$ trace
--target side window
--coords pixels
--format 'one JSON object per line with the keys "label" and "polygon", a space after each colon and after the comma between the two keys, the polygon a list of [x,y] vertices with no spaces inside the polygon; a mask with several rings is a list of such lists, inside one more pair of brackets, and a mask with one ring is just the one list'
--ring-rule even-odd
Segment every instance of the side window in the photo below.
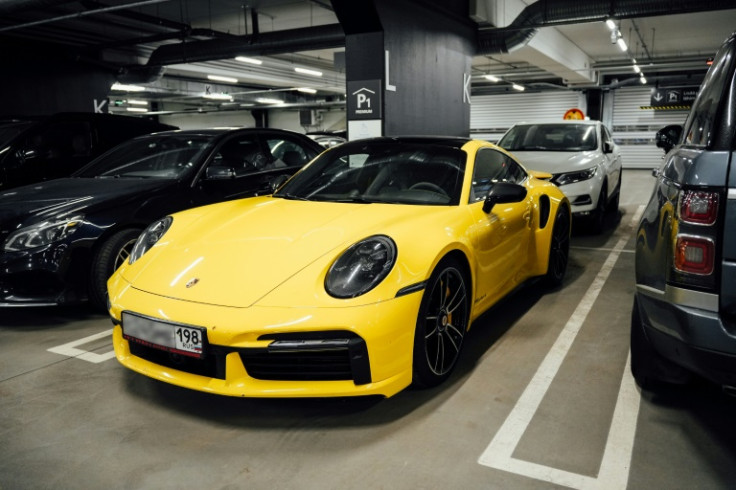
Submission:
{"label": "side window", "polygon": [[474,168],[470,198],[470,202],[475,202],[483,200],[494,183],[500,182],[521,183],[526,177],[526,173],[520,165],[509,156],[499,151],[488,148],[483,148],[478,151]]}
{"label": "side window", "polygon": [[297,166],[302,166],[316,156],[316,152],[301,144],[294,140],[278,136],[267,137],[266,141],[273,158],[273,168]]}
{"label": "side window", "polygon": [[732,74],[732,66],[735,61],[731,51],[727,49],[722,49],[714,61],[703,82],[699,93],[685,123],[683,134],[684,134],[683,144],[699,147],[709,147],[717,128],[716,128],[719,104]]}
{"label": "side window", "polygon": [[236,176],[244,175],[268,169],[272,162],[271,156],[261,145],[256,136],[242,136],[232,138],[224,142],[216,153],[214,158],[210,165],[211,168],[216,168],[220,171],[226,171]]}
{"label": "side window", "polygon": [[21,148],[26,159],[31,158],[37,158],[45,160],[89,156],[91,151],[91,136],[89,124],[84,122],[62,122],[49,125],[26,139]]}

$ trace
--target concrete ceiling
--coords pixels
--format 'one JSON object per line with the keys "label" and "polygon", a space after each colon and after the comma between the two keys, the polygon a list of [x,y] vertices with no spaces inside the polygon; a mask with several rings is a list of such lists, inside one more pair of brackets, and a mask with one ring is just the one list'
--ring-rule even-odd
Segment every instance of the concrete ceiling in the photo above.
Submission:
{"label": "concrete ceiling", "polygon": [[[255,36],[289,30],[339,24],[329,0],[239,0],[195,1],[191,0],[89,1],[49,0],[0,0],[0,45],[10,42],[44,42],[75,51],[82,57],[120,72],[123,80],[143,79],[133,66],[146,64],[154,51],[162,45],[222,39],[234,36]],[[528,43],[510,53],[489,54],[473,57],[473,94],[497,93],[511,90],[511,82],[523,85],[529,90],[556,88],[563,90],[612,87],[641,82],[631,67],[635,57],[650,84],[673,82],[698,84],[707,67],[706,60],[736,28],[736,7],[732,8],[683,14],[631,18],[617,21],[617,29],[630,48],[625,53],[611,42],[611,31],[602,21],[540,27]],[[342,46],[304,50],[297,44],[290,51],[256,56],[263,64],[254,65],[237,61],[233,58],[171,64],[147,74],[149,80],[138,84],[147,88],[135,97],[158,101],[156,106],[165,111],[205,106],[209,109],[265,106],[256,100],[264,97],[280,99],[292,105],[341,103],[345,84]],[[507,27],[530,2],[519,0],[471,0],[468,19],[477,23],[479,30],[497,29]],[[202,99],[202,93],[226,93],[234,98],[230,101]],[[237,82],[229,83],[207,80],[208,74],[236,78]],[[321,76],[304,75],[293,71],[298,66],[322,72]],[[487,74],[499,76],[503,81],[491,82],[485,78]],[[297,87],[317,90],[315,94],[296,92]],[[112,98],[126,93],[111,91]]]}

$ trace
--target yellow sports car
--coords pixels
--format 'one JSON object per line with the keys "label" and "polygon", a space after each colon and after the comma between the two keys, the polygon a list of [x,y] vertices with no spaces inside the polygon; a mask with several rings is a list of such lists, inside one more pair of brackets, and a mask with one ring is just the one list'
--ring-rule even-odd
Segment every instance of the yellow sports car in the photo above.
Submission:
{"label": "yellow sports car", "polygon": [[472,321],[524,281],[539,276],[550,286],[560,285],[567,267],[570,231],[570,204],[557,187],[544,179],[552,176],[527,172],[510,154],[491,143],[463,138],[405,137],[356,140],[325,151],[271,195],[210,205],[174,214],[152,223],[139,237],[128,259],[108,281],[110,313],[115,324],[113,339],[117,359],[126,367],[150,377],[187,388],[225,395],[253,397],[308,397],[366,395],[391,396],[413,383],[425,387],[439,384],[451,374]]}

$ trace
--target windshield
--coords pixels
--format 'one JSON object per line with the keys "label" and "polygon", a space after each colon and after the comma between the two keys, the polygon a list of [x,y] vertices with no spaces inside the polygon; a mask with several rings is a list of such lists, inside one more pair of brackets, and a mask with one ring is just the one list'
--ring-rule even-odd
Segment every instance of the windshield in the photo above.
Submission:
{"label": "windshield", "polygon": [[588,151],[597,149],[597,139],[595,126],[586,124],[551,124],[534,124],[516,125],[507,132],[499,142],[499,146],[510,151]]}
{"label": "windshield", "polygon": [[134,139],[119,145],[98,158],[75,174],[74,177],[121,178],[143,178],[178,179],[192,170],[211,143],[212,137],[207,135],[193,134],[156,134]]}
{"label": "windshield", "polygon": [[445,146],[385,141],[346,143],[322,154],[284,185],[274,196],[290,199],[343,202],[363,202],[436,205],[453,205],[459,203],[465,167],[466,153],[458,149]]}
{"label": "windshield", "polygon": [[9,123],[0,125],[0,149],[6,146],[15,136],[19,134],[26,129],[35,123],[31,121],[23,121],[25,122]]}

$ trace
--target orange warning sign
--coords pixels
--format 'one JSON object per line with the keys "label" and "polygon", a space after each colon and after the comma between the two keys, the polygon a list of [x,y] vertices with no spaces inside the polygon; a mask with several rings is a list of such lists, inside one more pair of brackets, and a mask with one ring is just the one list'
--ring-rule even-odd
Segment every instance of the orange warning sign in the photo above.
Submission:
{"label": "orange warning sign", "polygon": [[584,114],[581,110],[576,108],[572,108],[567,111],[566,112],[563,117],[563,119],[568,120],[584,120],[585,118]]}

